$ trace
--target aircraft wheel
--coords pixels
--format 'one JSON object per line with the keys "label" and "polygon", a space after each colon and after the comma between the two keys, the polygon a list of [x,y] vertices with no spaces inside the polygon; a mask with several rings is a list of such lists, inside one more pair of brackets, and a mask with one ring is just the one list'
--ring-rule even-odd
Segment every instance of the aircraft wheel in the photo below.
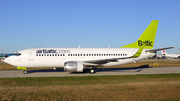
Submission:
{"label": "aircraft wheel", "polygon": [[27,74],[27,71],[25,70],[22,72],[25,74]]}
{"label": "aircraft wheel", "polygon": [[94,69],[90,69],[89,71],[91,74],[95,73],[95,70]]}

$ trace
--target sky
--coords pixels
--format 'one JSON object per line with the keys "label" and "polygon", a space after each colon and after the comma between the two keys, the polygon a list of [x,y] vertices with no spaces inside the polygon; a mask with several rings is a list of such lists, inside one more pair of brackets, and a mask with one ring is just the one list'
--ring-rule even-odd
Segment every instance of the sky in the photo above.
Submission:
{"label": "sky", "polygon": [[30,48],[49,47],[78,47],[78,46],[86,48],[87,47],[109,47],[109,46],[113,48],[123,46],[135,42],[140,36],[152,20],[159,20],[159,23],[154,46],[154,49],[174,46],[175,48],[165,51],[168,53],[180,54],[180,40],[180,1],[178,0],[0,0],[0,35],[1,39],[0,44],[0,52],[3,50],[4,53],[13,53],[17,51]]}

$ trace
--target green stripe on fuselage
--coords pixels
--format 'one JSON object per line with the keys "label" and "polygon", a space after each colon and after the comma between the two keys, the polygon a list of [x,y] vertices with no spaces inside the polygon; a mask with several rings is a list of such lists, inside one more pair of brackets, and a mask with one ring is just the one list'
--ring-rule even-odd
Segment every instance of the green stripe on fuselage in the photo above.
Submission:
{"label": "green stripe on fuselage", "polygon": [[136,58],[140,56],[145,46],[146,45],[142,45],[138,51],[137,51],[135,55],[132,56],[132,58]]}

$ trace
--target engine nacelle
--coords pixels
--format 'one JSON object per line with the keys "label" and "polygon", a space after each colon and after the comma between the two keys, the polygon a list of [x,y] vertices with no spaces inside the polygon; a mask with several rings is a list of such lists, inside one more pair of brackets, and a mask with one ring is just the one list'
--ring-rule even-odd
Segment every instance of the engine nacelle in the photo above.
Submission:
{"label": "engine nacelle", "polygon": [[71,72],[83,72],[83,70],[84,66],[82,62],[78,62],[70,61],[69,62],[65,62],[64,65],[64,71]]}

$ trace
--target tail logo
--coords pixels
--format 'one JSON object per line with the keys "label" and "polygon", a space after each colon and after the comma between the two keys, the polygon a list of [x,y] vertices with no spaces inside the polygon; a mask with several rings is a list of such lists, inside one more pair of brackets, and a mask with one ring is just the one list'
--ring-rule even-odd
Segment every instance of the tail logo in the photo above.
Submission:
{"label": "tail logo", "polygon": [[164,49],[163,52],[164,53],[165,53]]}
{"label": "tail logo", "polygon": [[142,41],[143,40],[138,40],[138,46],[142,46],[144,44],[146,46],[153,46],[153,41],[148,40]]}

